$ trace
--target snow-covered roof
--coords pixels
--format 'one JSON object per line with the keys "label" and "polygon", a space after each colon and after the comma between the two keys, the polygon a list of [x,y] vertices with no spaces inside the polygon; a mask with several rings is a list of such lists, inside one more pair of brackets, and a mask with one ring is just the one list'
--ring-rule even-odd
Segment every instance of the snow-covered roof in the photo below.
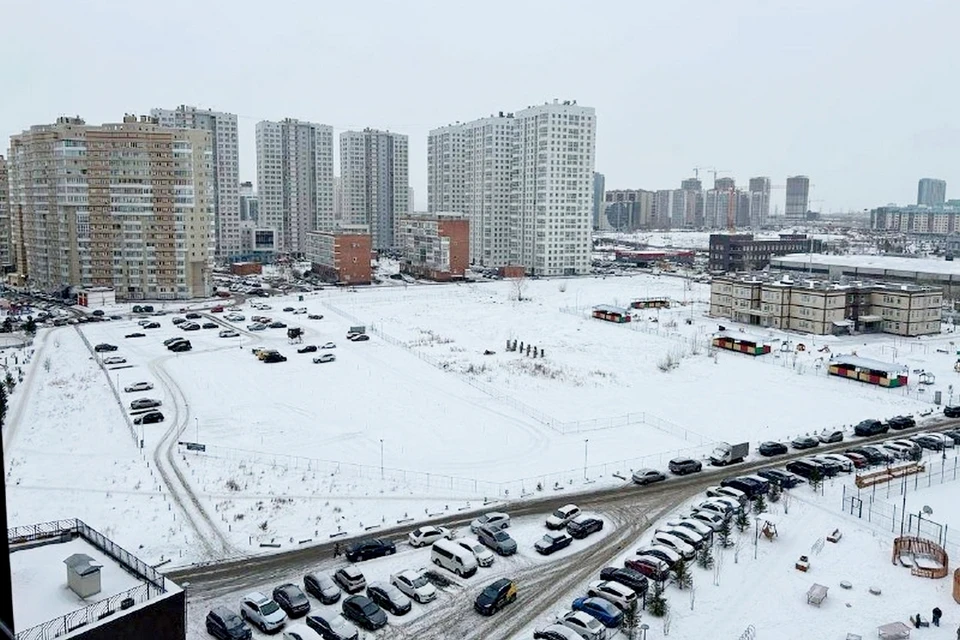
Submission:
{"label": "snow-covered roof", "polygon": [[845,364],[860,368],[874,370],[897,374],[904,372],[909,368],[905,365],[884,362],[852,355],[844,355],[840,354],[831,358],[829,364]]}
{"label": "snow-covered roof", "polygon": [[925,258],[914,258],[898,256],[870,255],[845,255],[811,254],[789,254],[771,258],[771,266],[775,269],[778,265],[806,266],[811,264],[817,266],[831,266],[851,269],[880,271],[875,274],[863,274],[882,278],[882,271],[917,272],[945,275],[960,276],[960,261],[947,261],[943,259]]}
{"label": "snow-covered roof", "polygon": [[771,344],[771,339],[769,338],[743,332],[724,330],[714,334],[715,339],[724,337],[739,341],[746,341],[761,345],[767,345]]}
{"label": "snow-covered roof", "polygon": [[600,304],[602,305],[594,305],[593,310],[599,311],[607,313],[614,313],[622,315],[629,315],[629,310],[627,309],[611,305]]}

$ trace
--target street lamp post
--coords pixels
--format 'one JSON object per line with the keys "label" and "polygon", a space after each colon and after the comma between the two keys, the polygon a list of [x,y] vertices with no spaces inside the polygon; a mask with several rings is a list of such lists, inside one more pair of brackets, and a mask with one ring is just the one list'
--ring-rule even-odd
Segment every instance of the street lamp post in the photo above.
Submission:
{"label": "street lamp post", "polygon": [[647,630],[650,628],[648,624],[645,623],[640,625],[640,629],[642,632],[642,636],[641,640],[646,640],[647,636]]}
{"label": "street lamp post", "polygon": [[588,447],[589,439],[584,439],[584,481],[588,480],[587,473],[588,451]]}

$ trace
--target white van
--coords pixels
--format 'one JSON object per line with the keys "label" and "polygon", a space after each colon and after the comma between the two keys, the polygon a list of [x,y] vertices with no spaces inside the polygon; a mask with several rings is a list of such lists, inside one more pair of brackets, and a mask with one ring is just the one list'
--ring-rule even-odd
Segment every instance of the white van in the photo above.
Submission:
{"label": "white van", "polygon": [[441,539],[432,544],[431,558],[433,563],[461,577],[469,577],[476,573],[478,566],[477,560],[474,554],[450,540]]}

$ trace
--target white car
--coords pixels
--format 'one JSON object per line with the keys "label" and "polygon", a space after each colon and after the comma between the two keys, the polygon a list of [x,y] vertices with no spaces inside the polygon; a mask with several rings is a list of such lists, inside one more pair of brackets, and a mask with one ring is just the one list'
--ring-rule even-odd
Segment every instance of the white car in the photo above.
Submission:
{"label": "white car", "polygon": [[324,349],[332,349],[336,348],[336,347],[335,343],[331,342],[327,342],[319,348]]}
{"label": "white car", "polygon": [[622,584],[612,581],[594,581],[588,584],[587,595],[591,597],[600,597],[612,603],[624,611],[628,610],[637,600],[636,592],[632,589]]}
{"label": "white car", "polygon": [[581,514],[580,508],[574,504],[568,504],[557,509],[554,513],[547,517],[545,525],[549,529],[559,529],[563,528],[572,520]]}
{"label": "white car", "polygon": [[473,553],[480,567],[489,567],[494,563],[495,557],[494,553],[487,547],[475,540],[471,539],[460,539],[453,542],[471,553]]}
{"label": "white car", "polygon": [[821,454],[813,457],[814,460],[823,459],[840,465],[843,472],[852,472],[854,468],[852,460],[840,454]]}
{"label": "white car", "polygon": [[639,556],[651,556],[659,558],[672,565],[680,561],[682,557],[676,550],[658,543],[652,543],[644,547],[637,549],[636,554]]}
{"label": "white car", "polygon": [[502,512],[490,512],[473,520],[470,526],[471,532],[476,533],[482,526],[488,526],[494,530],[498,530],[506,528],[510,526],[510,516]]}
{"label": "white car", "polygon": [[316,640],[318,637],[314,631],[306,626],[298,623],[285,628],[282,635],[283,640]]}
{"label": "white car", "polygon": [[746,494],[742,491],[733,487],[715,486],[709,486],[706,491],[706,495],[711,498],[718,497],[731,497],[737,499],[740,503],[744,503],[748,500]]}
{"label": "white car", "polygon": [[104,358],[103,363],[105,365],[110,365],[123,364],[127,362],[124,357],[116,356]]}
{"label": "white car", "polygon": [[435,599],[437,595],[436,587],[427,579],[422,571],[406,570],[396,574],[392,575],[389,582],[407,596],[421,604],[429,602]]}
{"label": "white car", "polygon": [[297,315],[304,314],[308,312],[307,308],[303,307],[296,309],[293,313]]}
{"label": "white car", "polygon": [[138,382],[131,385],[124,387],[124,392],[135,392],[152,390],[154,386],[151,382]]}
{"label": "white car", "polygon": [[563,640],[581,640],[581,636],[576,632],[570,628],[554,623],[536,632],[539,634],[545,634],[549,632],[551,638],[560,638]]}
{"label": "white car", "polygon": [[266,634],[282,628],[286,620],[286,615],[276,602],[259,592],[252,592],[244,597],[241,603],[240,610],[241,617],[245,620],[256,626]]}
{"label": "white car", "polygon": [[266,329],[266,325],[259,323],[252,323],[247,326],[247,330],[252,331],[262,331]]}
{"label": "white car", "polygon": [[569,610],[560,614],[556,618],[557,623],[574,631],[585,640],[606,640],[606,629],[597,619],[587,613]]}
{"label": "white car", "polygon": [[821,443],[829,443],[842,442],[844,439],[844,434],[842,430],[838,429],[825,429],[817,435],[817,436]]}
{"label": "white car", "polygon": [[[416,548],[432,544],[441,538],[449,539],[453,539],[453,533],[449,528],[426,525],[418,528],[408,534],[408,540],[411,546]],[[333,354],[324,354],[328,356]]]}
{"label": "white car", "polygon": [[236,322],[240,322],[245,321],[245,317],[243,314],[235,313],[231,313],[225,316],[226,320]]}
{"label": "white car", "polygon": [[714,529],[702,520],[689,517],[680,517],[678,518],[673,518],[667,521],[667,525],[673,527],[682,527],[687,528],[699,534],[708,540],[714,533]]}
{"label": "white car", "polygon": [[240,335],[237,331],[230,329],[224,329],[219,332],[219,338],[230,338],[237,337]]}
{"label": "white car", "polygon": [[319,356],[313,358],[313,362],[317,364],[322,363],[327,363],[335,361],[336,358],[334,354],[330,353],[326,353]]}
{"label": "white car", "polygon": [[666,546],[674,550],[681,555],[684,559],[689,560],[693,559],[696,554],[695,548],[677,536],[666,532],[655,532],[653,539],[654,544],[658,544]]}

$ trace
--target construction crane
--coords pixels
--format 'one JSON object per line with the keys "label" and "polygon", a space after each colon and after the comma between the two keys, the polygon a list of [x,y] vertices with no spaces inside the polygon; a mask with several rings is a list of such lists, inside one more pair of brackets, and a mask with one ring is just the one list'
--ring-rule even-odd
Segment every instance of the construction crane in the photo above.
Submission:
{"label": "construction crane", "polygon": [[714,169],[712,167],[698,166],[693,168],[694,176],[695,174],[695,179],[699,180],[699,173],[701,170],[705,171],[709,171]]}
{"label": "construction crane", "polygon": [[727,170],[711,168],[710,171],[713,175],[714,184],[716,183],[717,175],[722,173],[726,174],[731,172],[731,170]]}

